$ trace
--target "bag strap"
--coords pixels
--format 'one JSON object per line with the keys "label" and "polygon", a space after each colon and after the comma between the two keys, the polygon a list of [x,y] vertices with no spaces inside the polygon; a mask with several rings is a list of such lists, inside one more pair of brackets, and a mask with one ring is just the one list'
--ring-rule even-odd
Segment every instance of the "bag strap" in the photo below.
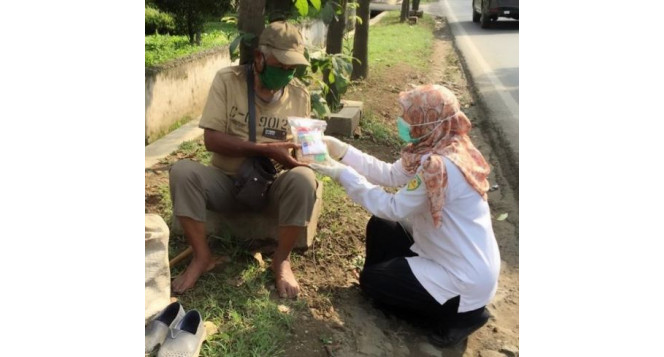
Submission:
{"label": "bag strap", "polygon": [[256,132],[255,109],[255,105],[254,82],[254,74],[252,68],[252,64],[250,63],[246,65],[247,89],[248,100],[249,118],[249,137],[251,142],[256,142]]}

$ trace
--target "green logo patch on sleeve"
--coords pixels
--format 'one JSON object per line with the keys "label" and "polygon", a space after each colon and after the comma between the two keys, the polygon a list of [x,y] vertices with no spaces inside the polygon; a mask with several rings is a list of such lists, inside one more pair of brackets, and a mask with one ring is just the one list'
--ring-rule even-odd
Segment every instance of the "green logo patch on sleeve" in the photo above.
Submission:
{"label": "green logo patch on sleeve", "polygon": [[417,189],[421,184],[421,180],[418,174],[408,183],[407,187],[407,191],[412,191]]}

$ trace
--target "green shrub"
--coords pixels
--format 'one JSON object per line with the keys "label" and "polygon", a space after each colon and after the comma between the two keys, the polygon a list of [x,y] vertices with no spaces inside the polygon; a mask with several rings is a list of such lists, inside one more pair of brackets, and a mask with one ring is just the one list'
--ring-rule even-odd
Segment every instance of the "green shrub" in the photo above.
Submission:
{"label": "green shrub", "polygon": [[175,28],[178,34],[187,35],[191,44],[201,45],[201,37],[206,19],[211,16],[220,17],[231,8],[231,0],[154,0],[159,8],[172,13],[175,21]]}
{"label": "green shrub", "polygon": [[145,66],[148,67],[162,64],[171,60],[183,57],[209,49],[223,46],[229,43],[229,36],[236,36],[237,30],[232,26],[225,26],[224,31],[214,30],[201,34],[201,46],[191,45],[187,36],[161,35],[157,34],[153,35],[145,36]]}
{"label": "green shrub", "polygon": [[145,33],[146,35],[158,33],[163,34],[169,33],[173,33],[175,29],[175,22],[173,17],[169,14],[152,7],[146,5],[145,10]]}

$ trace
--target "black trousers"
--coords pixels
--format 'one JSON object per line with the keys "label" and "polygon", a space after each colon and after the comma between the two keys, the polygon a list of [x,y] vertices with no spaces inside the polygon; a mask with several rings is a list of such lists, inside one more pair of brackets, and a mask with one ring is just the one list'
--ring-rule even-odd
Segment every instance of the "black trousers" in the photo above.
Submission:
{"label": "black trousers", "polygon": [[457,312],[460,300],[459,296],[452,298],[441,305],[431,296],[415,277],[405,258],[418,255],[409,250],[413,240],[409,233],[398,223],[373,216],[368,223],[366,233],[366,255],[364,268],[360,275],[360,287],[380,307],[394,313],[398,316],[405,317],[410,315],[431,324],[436,328],[465,327],[474,324],[481,316],[484,308],[462,313]]}

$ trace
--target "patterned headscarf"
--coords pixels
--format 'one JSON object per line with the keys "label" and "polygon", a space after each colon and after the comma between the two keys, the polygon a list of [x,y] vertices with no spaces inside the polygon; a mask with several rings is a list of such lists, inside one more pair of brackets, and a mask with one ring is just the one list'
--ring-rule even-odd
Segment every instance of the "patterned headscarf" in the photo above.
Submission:
{"label": "patterned headscarf", "polygon": [[426,154],[431,154],[423,164],[422,176],[426,186],[430,205],[430,209],[436,228],[442,224],[442,208],[444,204],[444,191],[447,185],[447,174],[442,157],[446,157],[454,163],[459,168],[470,185],[486,200],[489,186],[487,178],[490,171],[490,167],[481,154],[472,143],[468,135],[471,128],[471,123],[464,113],[460,111],[460,105],[455,95],[445,87],[438,85],[424,85],[399,94],[399,101],[403,108],[403,119],[412,125],[431,123],[430,125],[411,126],[411,137],[416,138],[426,136],[420,142],[408,144],[401,152],[402,163],[405,170],[411,174],[415,174],[420,165],[421,157]]}

